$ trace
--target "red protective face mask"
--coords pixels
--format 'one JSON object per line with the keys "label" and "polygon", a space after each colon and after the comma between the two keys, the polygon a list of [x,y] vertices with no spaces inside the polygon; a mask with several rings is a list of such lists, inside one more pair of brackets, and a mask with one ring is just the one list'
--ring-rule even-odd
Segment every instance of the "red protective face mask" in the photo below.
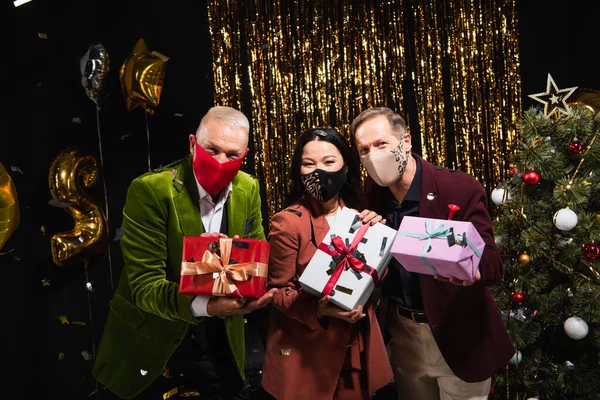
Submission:
{"label": "red protective face mask", "polygon": [[243,156],[238,159],[221,163],[214,158],[199,145],[196,142],[196,149],[194,158],[192,163],[195,176],[200,185],[209,193],[215,193],[220,191],[228,185],[234,178],[237,174],[240,168],[247,151]]}

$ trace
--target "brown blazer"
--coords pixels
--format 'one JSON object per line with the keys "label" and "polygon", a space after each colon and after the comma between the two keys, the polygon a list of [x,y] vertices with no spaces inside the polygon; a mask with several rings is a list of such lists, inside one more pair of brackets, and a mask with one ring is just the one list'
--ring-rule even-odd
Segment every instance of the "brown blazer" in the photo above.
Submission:
{"label": "brown blazer", "polygon": [[[461,209],[455,214],[454,219],[472,222],[486,244],[479,267],[482,279],[469,287],[459,287],[452,284],[435,280],[433,276],[421,274],[420,281],[423,304],[435,340],[445,360],[457,377],[468,382],[478,382],[487,379],[503,368],[512,357],[515,351],[498,308],[488,286],[501,284],[503,276],[503,266],[501,256],[495,244],[492,221],[487,208],[487,197],[480,183],[472,177],[462,172],[436,167],[421,158],[422,170],[419,216],[440,219],[448,219],[448,204],[457,204]],[[365,191],[372,203],[373,210],[377,211],[382,188],[368,178],[365,187]],[[385,316],[383,312],[379,319],[383,326]],[[382,301],[382,310],[386,310],[385,297]]]}
{"label": "brown blazer", "polygon": [[[332,317],[322,328],[317,318],[317,298],[302,292],[298,279],[316,251],[329,229],[326,218],[317,211],[317,204],[311,200],[298,202],[272,217],[269,237],[270,245],[269,286],[281,288],[275,296],[273,302],[274,307],[269,327],[263,370],[262,384],[265,390],[279,400],[299,399],[332,400],[345,357],[349,348],[353,324]],[[361,320],[357,323],[365,324],[366,330],[364,337],[365,362],[370,395],[391,381],[393,375],[382,335],[371,304],[367,303],[365,311],[368,321]],[[361,366],[354,351],[352,366]]]}

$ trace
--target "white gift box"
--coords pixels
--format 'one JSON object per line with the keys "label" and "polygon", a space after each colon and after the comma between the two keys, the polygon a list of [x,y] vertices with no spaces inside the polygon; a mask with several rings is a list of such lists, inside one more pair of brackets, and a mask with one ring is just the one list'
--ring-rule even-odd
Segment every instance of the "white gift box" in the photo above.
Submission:
{"label": "white gift box", "polygon": [[[348,311],[354,309],[359,303],[364,307],[375,287],[373,276],[381,278],[391,258],[390,249],[398,231],[380,223],[364,227],[359,218],[359,213],[347,207],[339,211],[335,222],[328,232],[319,248],[299,278],[299,282],[305,292],[315,296],[320,297],[328,293],[326,287],[329,282],[331,302],[341,308]],[[345,255],[351,248],[354,239],[364,228],[366,230],[362,239],[350,255]],[[336,283],[329,280],[334,276],[340,274]],[[340,251],[340,243],[344,249]],[[360,268],[365,270],[359,273]]]}

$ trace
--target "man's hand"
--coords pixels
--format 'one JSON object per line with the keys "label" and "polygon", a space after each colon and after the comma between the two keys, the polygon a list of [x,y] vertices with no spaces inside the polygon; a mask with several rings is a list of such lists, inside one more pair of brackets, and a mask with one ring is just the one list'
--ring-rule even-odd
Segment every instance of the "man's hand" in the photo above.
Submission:
{"label": "man's hand", "polygon": [[[202,237],[207,237],[224,238],[224,239],[228,238],[228,236],[222,233],[216,232],[205,232],[200,235]],[[235,239],[239,239],[239,235],[236,235],[232,238]]]}
{"label": "man's hand", "polygon": [[278,290],[277,288],[273,288],[264,295],[257,299],[233,298],[222,296],[215,296],[210,299],[207,305],[207,311],[210,316],[229,316],[247,314],[257,309],[263,308],[269,303],[270,303],[274,295]]}
{"label": "man's hand", "polygon": [[331,297],[327,295],[318,300],[318,313],[323,316],[327,316],[343,320],[352,323],[354,323],[367,315],[362,312],[362,305],[357,305],[353,310],[349,311],[345,311],[334,305],[329,302]]}
{"label": "man's hand", "polygon": [[446,282],[453,284],[457,286],[470,286],[477,281],[481,280],[481,275],[479,269],[476,271],[475,278],[473,281],[463,280],[458,279],[454,277],[449,278],[445,278],[437,275],[434,275],[434,279],[441,281]]}
{"label": "man's hand", "polygon": [[366,223],[370,223],[371,225],[375,225],[376,223],[380,222],[385,225],[386,221],[381,215],[380,215],[373,211],[366,209],[359,213],[359,217],[362,222],[366,224]]}

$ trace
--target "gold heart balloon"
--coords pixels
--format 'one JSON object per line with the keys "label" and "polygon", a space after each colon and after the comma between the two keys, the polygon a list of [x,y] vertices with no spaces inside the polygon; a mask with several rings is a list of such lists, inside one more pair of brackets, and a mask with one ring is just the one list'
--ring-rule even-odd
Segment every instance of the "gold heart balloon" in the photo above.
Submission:
{"label": "gold heart balloon", "polygon": [[12,234],[16,229],[20,221],[20,216],[18,199],[16,189],[11,177],[1,162],[0,165],[0,250]]}
{"label": "gold heart balloon", "polygon": [[119,73],[121,86],[125,97],[128,112],[139,106],[143,107],[151,116],[159,103],[163,86],[167,57],[155,51],[149,52],[144,39],[139,39],[132,53],[127,57],[122,65]]}
{"label": "gold heart balloon", "polygon": [[93,200],[86,193],[84,188],[89,188],[95,183],[99,173],[98,165],[95,158],[88,154],[83,153],[78,147],[71,147],[60,153],[51,164],[49,172],[49,189],[54,200],[62,204],[66,212],[71,215],[74,220],[74,226],[71,230],[53,235],[51,239],[51,248],[53,260],[58,266],[65,266],[82,262],[103,251],[107,244],[108,234],[107,222],[103,212]]}

